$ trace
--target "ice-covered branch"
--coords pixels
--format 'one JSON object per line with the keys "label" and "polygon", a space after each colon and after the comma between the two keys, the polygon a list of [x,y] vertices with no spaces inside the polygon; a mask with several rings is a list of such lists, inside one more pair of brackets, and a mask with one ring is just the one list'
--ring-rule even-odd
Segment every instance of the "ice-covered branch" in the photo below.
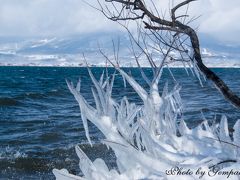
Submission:
{"label": "ice-covered branch", "polygon": [[[116,158],[117,170],[108,168],[103,160],[99,158],[92,162],[80,148],[76,145],[76,152],[80,160],[79,166],[83,173],[84,177],[80,177],[69,174],[67,170],[52,170],[57,179],[137,179],[154,178],[152,179],[167,178],[166,170],[178,165],[179,167],[195,169],[200,167],[208,169],[216,166],[221,168],[240,167],[239,158],[240,119],[235,123],[232,139],[229,134],[227,118],[223,116],[219,124],[213,124],[210,126],[206,120],[193,129],[189,129],[182,116],[182,104],[180,94],[180,86],[176,85],[170,92],[167,83],[166,83],[161,96],[158,90],[160,74],[156,74],[153,78],[158,80],[151,84],[149,94],[131,77],[121,69],[115,69],[122,75],[138,94],[143,101],[143,105],[137,105],[128,101],[127,97],[123,97],[120,102],[115,101],[111,96],[114,80],[114,73],[111,79],[103,74],[98,82],[89,68],[88,70],[94,85],[93,94],[96,107],[90,106],[86,99],[81,95],[80,83],[75,87],[71,82],[67,81],[68,86],[71,92],[79,104],[82,119],[87,138],[91,145],[87,122],[90,121],[104,134],[105,138],[102,142],[114,151]],[[190,178],[196,178],[193,174]]]}

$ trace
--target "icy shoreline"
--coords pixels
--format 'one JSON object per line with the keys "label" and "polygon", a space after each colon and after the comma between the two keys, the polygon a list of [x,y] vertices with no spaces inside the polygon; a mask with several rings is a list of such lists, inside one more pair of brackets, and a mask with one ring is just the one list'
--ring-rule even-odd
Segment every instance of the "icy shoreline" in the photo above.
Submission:
{"label": "icy shoreline", "polygon": [[[110,77],[107,72],[103,73],[99,81],[96,80],[89,68],[88,71],[95,87],[92,91],[95,102],[95,107],[91,106],[80,92],[81,88],[80,80],[75,88],[72,82],[66,81],[71,92],[79,104],[82,119],[87,139],[91,143],[88,127],[88,121],[90,121],[103,133],[106,139],[101,142],[111,148],[115,153],[118,169],[108,169],[104,161],[98,157],[93,163],[77,145],[75,148],[80,161],[79,166],[85,176],[81,177],[69,174],[66,169],[58,170],[54,168],[53,172],[57,179],[142,179],[146,178],[151,179],[193,179],[200,178],[201,174],[197,174],[200,167],[206,174],[202,175],[201,179],[219,179],[229,175],[229,179],[239,179],[235,174],[224,174],[221,172],[227,172],[231,173],[231,169],[236,170],[240,168],[239,157],[240,137],[240,119],[235,123],[233,135],[230,136],[227,119],[224,115],[219,123],[213,122],[209,124],[208,120],[204,119],[198,126],[192,129],[188,128],[182,116],[182,105],[181,98],[179,93],[181,88],[178,84],[170,91],[166,82],[162,95],[159,94],[158,86],[162,70],[159,69],[154,72],[154,77],[152,81],[148,80],[143,74],[144,79],[149,82],[150,92],[148,93],[130,76],[121,69],[115,68],[122,76],[124,81],[129,83],[143,101],[143,105],[141,106],[129,102],[127,97],[123,97],[119,104],[111,96],[115,74]],[[182,168],[182,173],[175,169],[173,168]],[[216,174],[211,176],[206,172],[212,172]],[[189,173],[184,171],[189,169]]]}
{"label": "icy shoreline", "polygon": [[[87,66],[85,65],[82,66],[72,65],[73,66],[69,65],[65,66],[51,65],[11,65],[13,64],[9,65],[10,64],[6,65],[0,64],[0,67],[54,67],[59,68],[57,67],[62,68],[60,67],[69,68],[67,67],[72,68],[72,67],[77,68],[81,67],[83,68],[87,68]],[[210,68],[236,68],[236,69],[240,68],[240,65],[236,65],[238,66],[207,66]],[[107,68],[106,67],[105,65],[93,65],[89,64],[89,67],[103,68]],[[169,68],[185,68],[190,69],[189,67],[179,66],[169,66]],[[120,66],[123,68],[139,68],[136,66]],[[142,68],[152,68],[149,66],[142,66]]]}

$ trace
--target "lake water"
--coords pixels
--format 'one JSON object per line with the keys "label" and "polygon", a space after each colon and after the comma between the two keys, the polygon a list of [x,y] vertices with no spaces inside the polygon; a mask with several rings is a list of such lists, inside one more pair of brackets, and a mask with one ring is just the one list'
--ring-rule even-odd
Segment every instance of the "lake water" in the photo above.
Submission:
{"label": "lake water", "polygon": [[[0,179],[54,179],[52,172],[52,168],[65,168],[74,174],[79,174],[78,159],[74,151],[74,146],[79,143],[81,147],[92,160],[99,156],[107,161],[109,167],[115,167],[114,154],[98,141],[103,138],[101,133],[90,123],[90,135],[95,143],[92,149],[87,143],[83,126],[81,121],[79,108],[77,103],[67,88],[65,80],[67,78],[76,82],[80,76],[82,81],[81,91],[85,98],[94,106],[91,90],[92,84],[86,68],[43,67],[0,67]],[[192,75],[188,76],[184,69],[172,69],[173,74],[182,87],[181,93],[184,104],[184,118],[192,128],[202,120],[202,114],[210,121],[215,117],[218,121],[224,113],[227,116],[231,127],[237,119],[240,119],[240,111],[236,109],[226,101],[214,87],[211,82],[204,82],[204,87],[201,87],[198,80]],[[220,68],[214,70],[229,86],[234,92],[240,95],[240,69]],[[128,96],[130,101],[140,104],[142,103],[138,96],[130,86],[124,87],[121,76],[117,76],[115,82],[113,92],[113,97],[119,100],[124,96]],[[165,68],[159,88],[161,92],[164,83],[168,80],[171,87],[173,86],[174,82],[171,77],[169,71]],[[130,72],[143,87],[148,88],[147,84],[142,81],[139,70],[133,68],[129,68],[125,71]],[[104,68],[92,68],[93,72],[98,79]],[[146,68],[144,70],[148,76],[151,76],[151,69]],[[115,70],[111,69],[108,71],[112,72]]]}

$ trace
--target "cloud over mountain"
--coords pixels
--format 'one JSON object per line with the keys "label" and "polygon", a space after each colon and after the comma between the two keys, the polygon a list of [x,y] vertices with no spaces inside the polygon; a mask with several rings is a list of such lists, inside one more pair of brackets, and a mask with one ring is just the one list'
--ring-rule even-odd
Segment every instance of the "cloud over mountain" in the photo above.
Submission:
{"label": "cloud over mountain", "polygon": [[[117,24],[108,20],[99,12],[89,6],[81,0],[26,0],[22,1],[16,0],[2,0],[0,8],[0,21],[1,27],[0,32],[0,36],[66,36],[76,34],[82,34],[88,32],[105,31],[112,31],[120,28]],[[235,43],[240,41],[239,35],[238,34],[240,30],[240,23],[236,23],[239,18],[240,20],[240,0],[234,0],[228,1],[222,0],[200,0],[202,1],[193,2],[189,9],[189,13],[191,16],[196,15],[203,15],[194,25],[199,25],[199,32],[202,32],[228,43]],[[161,3],[162,12],[169,10],[169,0],[164,0],[158,3]],[[96,0],[90,2],[92,5],[97,5]],[[174,0],[175,4],[181,0]]]}

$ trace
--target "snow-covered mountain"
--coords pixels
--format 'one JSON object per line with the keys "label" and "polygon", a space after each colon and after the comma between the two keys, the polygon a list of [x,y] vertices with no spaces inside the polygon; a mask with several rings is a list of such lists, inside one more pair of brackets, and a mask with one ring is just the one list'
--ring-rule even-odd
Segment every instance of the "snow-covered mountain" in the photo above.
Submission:
{"label": "snow-covered mountain", "polygon": [[[135,66],[136,64],[133,56],[129,50],[129,45],[130,43],[127,35],[120,33],[99,33],[97,34],[87,34],[85,35],[62,38],[53,37],[49,38],[14,38],[0,38],[0,65],[4,66],[8,65],[17,66],[84,66],[83,52],[84,53],[89,64],[95,66],[105,66],[105,58],[100,54],[99,49],[100,48],[110,56],[114,57],[113,41],[117,42],[119,38],[120,42],[119,58],[122,66]],[[208,40],[203,40],[202,55],[206,64],[210,67],[240,67],[240,54],[238,51],[240,48],[235,46],[225,46],[212,41],[208,42]],[[144,66],[149,66],[143,58],[140,63]],[[179,66],[178,63],[172,66]]]}

